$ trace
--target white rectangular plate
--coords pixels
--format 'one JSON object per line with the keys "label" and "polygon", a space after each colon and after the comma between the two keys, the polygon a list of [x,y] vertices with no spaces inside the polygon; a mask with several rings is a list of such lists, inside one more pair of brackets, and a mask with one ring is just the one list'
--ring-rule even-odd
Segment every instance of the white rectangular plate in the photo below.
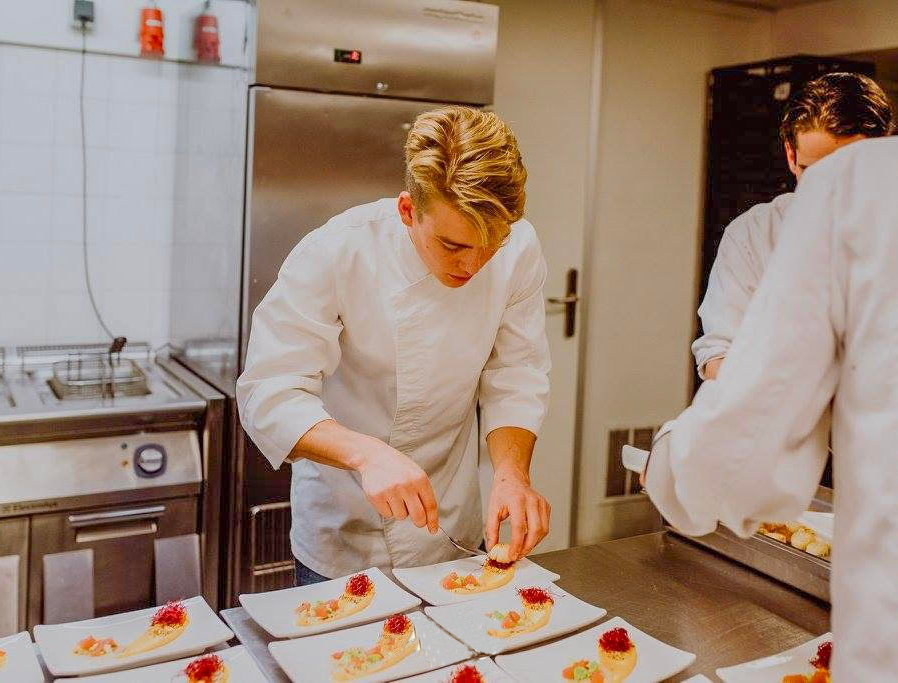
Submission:
{"label": "white rectangular plate", "polygon": [[672,647],[638,630],[619,617],[615,617],[593,628],[557,642],[520,653],[496,657],[497,664],[518,680],[545,683],[552,681],[564,681],[563,670],[579,659],[598,661],[597,642],[602,633],[613,628],[624,627],[637,649],[637,664],[625,683],[654,683],[675,675],[690,666],[695,659],[695,655]]}
{"label": "white rectangular plate", "polygon": [[153,608],[88,620],[57,625],[39,625],[34,627],[34,635],[48,669],[56,676],[79,676],[133,668],[197,654],[208,648],[229,640],[234,635],[211,609],[202,597],[198,596],[182,601],[189,615],[189,624],[180,636],[168,644],[153,650],[126,658],[118,658],[114,653],[98,658],[76,655],[72,651],[79,641],[91,635],[98,638],[114,638],[121,648],[143,633],[149,625],[151,618],[158,608]]}
{"label": "white rectangular plate", "polygon": [[296,624],[294,610],[300,603],[336,599],[343,593],[348,576],[311,585],[263,593],[239,595],[240,602],[252,619],[275,638],[290,638],[312,635],[373,621],[398,613],[404,612],[421,604],[420,599],[400,588],[379,569],[373,568],[364,571],[375,585],[375,595],[370,605],[363,610],[348,617],[317,625],[303,627]]}
{"label": "white rectangular plate", "polygon": [[[301,639],[271,642],[269,649],[273,657],[294,683],[317,681],[324,683],[331,680],[332,666],[332,653],[355,647],[373,647],[382,633],[383,621]],[[391,667],[368,677],[356,679],[370,683],[393,680],[440,668],[469,658],[471,654],[469,649],[444,632],[421,612],[415,612],[409,615],[421,644],[420,649]]]}
{"label": "white rectangular plate", "polygon": [[827,633],[799,646],[776,655],[771,656],[730,667],[716,669],[716,674],[726,683],[757,683],[771,681],[780,682],[783,676],[793,674],[800,674],[809,675],[813,673],[813,668],[808,661],[816,655],[818,646],[828,640],[832,640],[832,633]]}
{"label": "white rectangular plate", "polygon": [[[457,594],[445,589],[441,585],[441,580],[453,570],[462,576],[469,574],[478,575],[486,558],[482,556],[478,556],[413,568],[393,569],[394,576],[410,590],[431,605],[442,605],[459,603],[482,597],[489,594],[488,592],[465,594]],[[515,566],[515,574],[511,582],[521,585],[533,585],[543,582],[550,582],[558,580],[560,576],[541,567],[525,558],[518,561]]]}
{"label": "white rectangular plate", "polygon": [[44,683],[44,675],[38,662],[30,636],[27,632],[22,632],[15,635],[0,639],[0,649],[6,653],[5,663],[0,669],[0,683]]}
{"label": "white rectangular plate", "polygon": [[[492,593],[481,594],[478,599],[458,604],[425,608],[425,613],[447,631],[477,652],[492,655],[524,647],[569,633],[597,621],[606,615],[606,610],[590,605],[567,593],[551,583],[524,584],[514,580],[509,586]],[[522,605],[516,589],[531,586],[543,588],[553,596],[554,602],[549,622],[538,630],[507,638],[500,638],[489,635],[488,629],[501,629],[501,623],[488,615],[495,611],[506,613],[512,610],[522,613]]]}
{"label": "white rectangular plate", "polygon": [[456,670],[463,666],[472,665],[480,672],[488,683],[515,683],[515,680],[502,670],[490,658],[484,657],[475,660],[471,660],[402,680],[402,683],[448,683]]}
{"label": "white rectangular plate", "polygon": [[[198,657],[191,657],[135,669],[73,679],[56,679],[60,681],[75,681],[82,683],[186,683],[186,677],[183,673],[187,666]],[[213,652],[226,663],[229,670],[229,680],[238,683],[266,683],[266,679],[259,670],[246,648],[241,646]]]}

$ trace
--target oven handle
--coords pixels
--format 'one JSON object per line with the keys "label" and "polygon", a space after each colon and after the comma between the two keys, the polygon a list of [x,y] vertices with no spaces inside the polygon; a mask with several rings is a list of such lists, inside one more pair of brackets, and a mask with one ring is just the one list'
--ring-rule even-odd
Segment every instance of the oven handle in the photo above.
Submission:
{"label": "oven handle", "polygon": [[156,522],[141,521],[137,524],[129,523],[124,525],[114,526],[105,526],[94,529],[81,530],[76,532],[75,539],[76,543],[95,543],[99,541],[109,540],[144,535],[155,535],[158,530]]}
{"label": "oven handle", "polygon": [[160,505],[142,508],[136,508],[68,516],[69,526],[76,528],[88,527],[141,520],[157,519],[163,516],[166,510],[165,505]]}

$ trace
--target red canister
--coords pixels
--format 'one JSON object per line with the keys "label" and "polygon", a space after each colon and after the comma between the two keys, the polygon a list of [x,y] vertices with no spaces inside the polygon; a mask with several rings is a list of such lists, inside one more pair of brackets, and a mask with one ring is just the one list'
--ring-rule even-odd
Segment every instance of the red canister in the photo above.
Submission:
{"label": "red canister", "polygon": [[140,53],[141,57],[160,58],[164,57],[164,30],[162,10],[156,7],[141,9],[140,34],[139,33],[140,45]]}
{"label": "red canister", "polygon": [[208,63],[220,63],[220,38],[217,18],[211,14],[205,13],[198,16],[195,23],[195,29],[194,44],[196,51],[198,61]]}

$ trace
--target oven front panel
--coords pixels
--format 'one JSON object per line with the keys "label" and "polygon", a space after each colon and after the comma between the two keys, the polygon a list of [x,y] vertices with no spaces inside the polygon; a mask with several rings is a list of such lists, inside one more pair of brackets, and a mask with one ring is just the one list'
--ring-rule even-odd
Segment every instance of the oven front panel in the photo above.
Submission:
{"label": "oven front panel", "polygon": [[197,532],[198,506],[195,496],[151,501],[131,505],[88,509],[58,514],[37,515],[31,518],[31,539],[28,606],[28,627],[43,623],[43,557],[47,554],[89,549],[93,550],[95,617],[149,607],[156,605],[154,582],[154,540]]}

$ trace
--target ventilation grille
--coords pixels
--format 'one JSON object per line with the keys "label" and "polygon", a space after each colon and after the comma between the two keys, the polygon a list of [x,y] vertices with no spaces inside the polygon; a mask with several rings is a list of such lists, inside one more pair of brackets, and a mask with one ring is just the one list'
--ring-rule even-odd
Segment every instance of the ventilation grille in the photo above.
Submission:
{"label": "ventilation grille", "polygon": [[260,592],[294,587],[294,561],[290,545],[291,509],[289,501],[253,506],[250,511],[251,585],[251,592]]}
{"label": "ventilation grille", "polygon": [[612,430],[609,432],[607,462],[606,497],[615,497],[640,494],[639,476],[625,469],[621,461],[621,450],[624,445],[630,445],[645,450],[650,450],[654,436],[660,427],[637,427]]}

